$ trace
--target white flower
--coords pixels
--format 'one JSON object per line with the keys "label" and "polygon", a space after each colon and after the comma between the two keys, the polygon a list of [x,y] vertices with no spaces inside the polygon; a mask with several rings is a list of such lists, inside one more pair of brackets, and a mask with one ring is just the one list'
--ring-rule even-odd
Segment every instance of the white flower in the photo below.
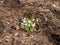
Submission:
{"label": "white flower", "polygon": [[22,21],[25,23],[26,22],[26,18],[25,17]]}
{"label": "white flower", "polygon": [[27,21],[24,20],[23,22],[25,23]]}
{"label": "white flower", "polygon": [[30,19],[29,21],[28,19],[28,23],[31,23]]}
{"label": "white flower", "polygon": [[38,19],[37,20],[38,22]]}
{"label": "white flower", "polygon": [[35,26],[35,22],[32,26],[34,27]]}
{"label": "white flower", "polygon": [[23,19],[26,20],[26,18]]}
{"label": "white flower", "polygon": [[33,21],[35,21],[34,17],[32,20]]}

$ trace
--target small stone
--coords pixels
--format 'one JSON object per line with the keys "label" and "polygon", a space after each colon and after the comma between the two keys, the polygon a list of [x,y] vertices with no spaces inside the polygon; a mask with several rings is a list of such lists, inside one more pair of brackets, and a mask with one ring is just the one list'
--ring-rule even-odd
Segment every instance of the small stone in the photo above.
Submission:
{"label": "small stone", "polygon": [[16,29],[19,29],[19,26],[16,25]]}
{"label": "small stone", "polygon": [[7,22],[5,23],[9,24],[11,23]]}
{"label": "small stone", "polygon": [[54,4],[51,6],[56,7],[56,5]]}
{"label": "small stone", "polygon": [[2,4],[4,1],[1,1]]}
{"label": "small stone", "polygon": [[17,31],[14,36],[18,36],[19,34]]}

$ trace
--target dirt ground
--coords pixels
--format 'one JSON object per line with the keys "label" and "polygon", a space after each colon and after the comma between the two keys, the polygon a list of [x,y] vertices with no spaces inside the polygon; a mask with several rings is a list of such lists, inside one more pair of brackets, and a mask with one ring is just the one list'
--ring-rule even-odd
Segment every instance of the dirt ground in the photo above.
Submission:
{"label": "dirt ground", "polygon": [[[0,0],[0,45],[60,45],[60,0]],[[23,29],[22,29],[20,25],[21,25],[21,21],[23,17],[25,12],[28,12],[32,14],[31,16],[35,16],[33,17],[38,19],[38,22],[36,22],[36,25],[34,29],[28,32],[27,32]]]}

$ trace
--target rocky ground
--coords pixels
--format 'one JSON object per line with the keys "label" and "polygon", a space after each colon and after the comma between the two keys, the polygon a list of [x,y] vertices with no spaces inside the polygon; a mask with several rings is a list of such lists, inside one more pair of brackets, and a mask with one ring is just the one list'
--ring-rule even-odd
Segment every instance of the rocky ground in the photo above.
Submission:
{"label": "rocky ground", "polygon": [[[0,0],[0,45],[60,45],[60,0]],[[20,23],[21,25],[21,21],[23,17],[25,12],[28,12],[32,14],[31,16],[35,16],[33,17],[38,19],[38,22],[36,22],[36,25],[34,29],[28,32],[27,32],[21,28]]]}

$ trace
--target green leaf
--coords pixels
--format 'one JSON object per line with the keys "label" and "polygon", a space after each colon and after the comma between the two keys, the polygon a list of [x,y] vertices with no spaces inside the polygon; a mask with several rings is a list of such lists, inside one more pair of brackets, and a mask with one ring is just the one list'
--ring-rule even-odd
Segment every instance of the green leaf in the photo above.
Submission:
{"label": "green leaf", "polygon": [[32,15],[30,13],[26,12],[24,15],[24,17],[28,18]]}

